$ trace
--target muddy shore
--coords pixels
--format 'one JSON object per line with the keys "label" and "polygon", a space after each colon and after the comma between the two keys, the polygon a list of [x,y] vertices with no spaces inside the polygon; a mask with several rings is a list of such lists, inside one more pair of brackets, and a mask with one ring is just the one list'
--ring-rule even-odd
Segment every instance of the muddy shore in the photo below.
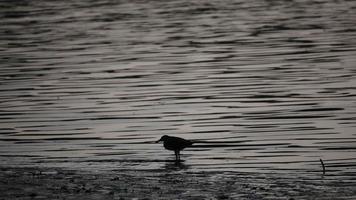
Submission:
{"label": "muddy shore", "polygon": [[259,173],[215,172],[190,172],[182,170],[174,169],[170,171],[138,171],[84,171],[56,168],[16,168],[0,167],[0,191],[1,195],[0,199],[8,200],[13,199],[19,200],[32,199],[247,199],[286,199],[290,200],[295,199],[356,199],[356,183],[355,174],[334,175],[324,176],[317,174]]}

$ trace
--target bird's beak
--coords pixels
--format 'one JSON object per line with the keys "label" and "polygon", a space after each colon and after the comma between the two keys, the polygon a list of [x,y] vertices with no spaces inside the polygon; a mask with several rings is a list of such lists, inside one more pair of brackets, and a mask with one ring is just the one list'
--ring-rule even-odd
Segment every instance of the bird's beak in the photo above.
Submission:
{"label": "bird's beak", "polygon": [[158,143],[163,140],[161,140],[161,139],[157,141],[154,143]]}

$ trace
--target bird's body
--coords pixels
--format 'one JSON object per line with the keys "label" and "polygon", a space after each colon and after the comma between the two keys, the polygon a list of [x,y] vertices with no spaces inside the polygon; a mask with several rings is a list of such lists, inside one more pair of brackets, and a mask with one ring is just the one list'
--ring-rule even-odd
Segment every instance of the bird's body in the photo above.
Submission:
{"label": "bird's body", "polygon": [[170,136],[164,135],[157,142],[163,141],[163,147],[164,145],[165,149],[175,151],[176,161],[180,161],[180,151],[187,147],[191,146],[193,143],[192,141],[177,137]]}

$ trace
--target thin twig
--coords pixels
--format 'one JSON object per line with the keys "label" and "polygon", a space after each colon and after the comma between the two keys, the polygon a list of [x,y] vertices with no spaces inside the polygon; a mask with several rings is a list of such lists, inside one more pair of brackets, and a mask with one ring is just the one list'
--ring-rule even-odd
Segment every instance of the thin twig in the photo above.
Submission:
{"label": "thin twig", "polygon": [[323,171],[323,175],[325,175],[325,170],[326,172],[325,167],[324,163],[322,159],[320,159],[320,160],[322,167]]}

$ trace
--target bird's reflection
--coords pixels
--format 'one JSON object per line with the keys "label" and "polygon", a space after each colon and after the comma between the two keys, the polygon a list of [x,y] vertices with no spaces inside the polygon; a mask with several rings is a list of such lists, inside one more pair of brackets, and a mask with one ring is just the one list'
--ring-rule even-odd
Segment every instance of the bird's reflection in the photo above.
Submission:
{"label": "bird's reflection", "polygon": [[167,161],[164,167],[166,171],[175,171],[184,170],[189,168],[188,166],[183,163],[185,162],[179,161],[175,161],[173,162],[169,161],[168,163]]}

